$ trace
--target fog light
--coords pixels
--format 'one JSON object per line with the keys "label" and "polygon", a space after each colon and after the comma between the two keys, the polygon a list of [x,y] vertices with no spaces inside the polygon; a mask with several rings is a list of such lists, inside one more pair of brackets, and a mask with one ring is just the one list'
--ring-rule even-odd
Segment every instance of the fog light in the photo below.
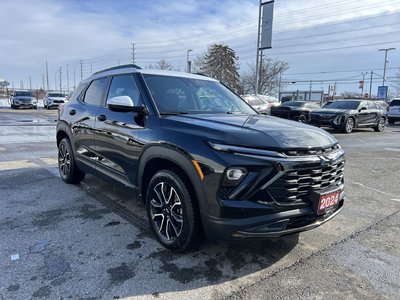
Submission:
{"label": "fog light", "polygon": [[236,181],[242,178],[243,175],[245,174],[242,169],[236,168],[230,168],[229,170],[228,168],[226,175],[227,179],[232,181]]}

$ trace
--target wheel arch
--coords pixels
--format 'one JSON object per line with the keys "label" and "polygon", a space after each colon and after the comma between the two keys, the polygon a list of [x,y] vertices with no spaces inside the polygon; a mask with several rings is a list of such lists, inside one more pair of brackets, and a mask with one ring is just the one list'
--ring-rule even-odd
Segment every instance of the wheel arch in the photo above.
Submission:
{"label": "wheel arch", "polygon": [[139,160],[138,173],[136,187],[137,185],[137,196],[141,201],[145,202],[145,198],[146,190],[151,178],[155,172],[164,169],[169,169],[174,170],[188,182],[196,199],[196,204],[198,207],[199,211],[207,210],[207,206],[206,201],[202,201],[202,199],[206,200],[200,177],[195,168],[192,162],[189,154],[167,146],[151,146],[144,151]]}

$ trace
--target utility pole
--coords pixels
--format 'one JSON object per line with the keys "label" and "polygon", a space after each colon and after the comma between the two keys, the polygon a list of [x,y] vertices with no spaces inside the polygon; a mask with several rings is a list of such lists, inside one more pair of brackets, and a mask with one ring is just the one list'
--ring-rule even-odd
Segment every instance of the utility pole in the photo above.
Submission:
{"label": "utility pole", "polygon": [[386,70],[387,56],[387,52],[391,50],[395,50],[395,48],[388,48],[384,49],[380,49],[377,51],[385,51],[384,69],[383,77],[383,81],[382,86],[385,86],[386,74]]}
{"label": "utility pole", "polygon": [[258,30],[257,39],[256,58],[256,66],[255,83],[254,94],[257,95],[258,93],[258,89],[259,71],[259,55],[260,41],[260,37],[261,19],[261,8],[262,0],[260,0],[259,3],[259,11]]}
{"label": "utility pole", "polygon": [[311,101],[312,86],[312,80],[310,80],[310,84],[309,97],[309,101]]}
{"label": "utility pole", "polygon": [[48,63],[46,59],[46,76],[47,86],[47,90],[51,89],[49,87],[49,80],[48,67]]}
{"label": "utility pole", "polygon": [[44,91],[45,87],[45,74],[42,74],[42,88]]}
{"label": "utility pole", "polygon": [[190,49],[188,50],[187,51],[187,72],[190,73],[191,73],[191,61],[189,59],[189,53],[194,50]]}
{"label": "utility pole", "polygon": [[76,85],[76,70],[74,67],[73,72],[74,70],[73,75],[73,81],[74,83],[73,88],[75,91]]}
{"label": "utility pole", "polygon": [[364,92],[363,93],[364,89],[365,75],[369,73],[367,72],[362,72],[361,75],[363,76],[361,88],[362,88],[361,94],[361,98],[363,98]]}
{"label": "utility pole", "polygon": [[62,92],[62,67],[61,66],[59,67],[60,77],[59,84],[60,92]]}
{"label": "utility pole", "polygon": [[32,91],[32,87],[31,76],[29,76],[29,81],[30,91]]}
{"label": "utility pole", "polygon": [[80,68],[81,82],[83,79],[83,60],[80,60]]}
{"label": "utility pole", "polygon": [[371,70],[370,84],[369,95],[369,99],[371,99],[372,95],[371,97],[372,87],[373,74],[373,70]]}
{"label": "utility pole", "polygon": [[135,64],[135,44],[133,43],[131,43],[132,47],[132,54],[131,52],[132,56],[132,64]]}
{"label": "utility pole", "polygon": [[66,72],[67,76],[67,93],[69,93],[69,64],[67,64],[67,74]]}

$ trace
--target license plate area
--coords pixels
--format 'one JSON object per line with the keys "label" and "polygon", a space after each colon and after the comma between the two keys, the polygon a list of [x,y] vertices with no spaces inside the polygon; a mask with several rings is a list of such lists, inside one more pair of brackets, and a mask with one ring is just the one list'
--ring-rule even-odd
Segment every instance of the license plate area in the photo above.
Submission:
{"label": "license plate area", "polygon": [[337,191],[327,193],[320,195],[317,207],[317,214],[322,214],[334,209],[338,206],[340,194],[341,190],[337,190]]}

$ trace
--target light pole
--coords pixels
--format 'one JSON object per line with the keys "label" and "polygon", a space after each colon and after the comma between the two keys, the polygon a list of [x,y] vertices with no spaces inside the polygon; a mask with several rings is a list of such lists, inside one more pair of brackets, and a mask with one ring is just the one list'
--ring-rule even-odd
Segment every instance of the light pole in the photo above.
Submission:
{"label": "light pole", "polygon": [[367,72],[362,72],[361,74],[363,77],[361,87],[362,91],[361,92],[361,98],[363,98],[364,83],[365,81],[365,75],[369,73]]}
{"label": "light pole", "polygon": [[382,86],[385,86],[385,82],[386,70],[387,56],[387,52],[391,50],[395,50],[395,48],[388,48],[384,49],[380,49],[377,51],[385,51],[384,69],[383,77],[383,81]]}
{"label": "light pole", "polygon": [[187,51],[187,72],[190,73],[191,73],[191,61],[189,59],[189,53],[194,50],[190,49],[188,50]]}

